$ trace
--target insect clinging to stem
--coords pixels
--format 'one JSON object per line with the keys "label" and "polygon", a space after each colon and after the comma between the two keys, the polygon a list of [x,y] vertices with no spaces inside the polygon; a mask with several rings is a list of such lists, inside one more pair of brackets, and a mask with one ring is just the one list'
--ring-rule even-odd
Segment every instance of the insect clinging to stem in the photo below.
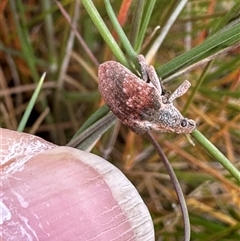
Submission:
{"label": "insect clinging to stem", "polygon": [[98,69],[99,87],[100,92],[104,100],[114,114],[120,119],[122,123],[126,125],[133,131],[138,134],[143,134],[144,132],[152,130],[161,132],[190,133],[196,128],[196,124],[194,120],[183,117],[179,110],[174,106],[173,101],[177,98],[185,94],[191,85],[189,81],[185,80],[172,94],[163,87],[153,66],[147,64],[143,55],[139,55],[138,59],[141,69],[142,79],[138,77],[129,70],[126,67],[115,61],[108,61],[101,64]]}

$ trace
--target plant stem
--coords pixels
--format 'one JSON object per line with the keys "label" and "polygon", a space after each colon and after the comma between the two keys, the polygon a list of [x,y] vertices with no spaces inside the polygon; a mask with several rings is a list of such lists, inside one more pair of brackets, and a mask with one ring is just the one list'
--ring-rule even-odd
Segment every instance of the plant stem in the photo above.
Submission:
{"label": "plant stem", "polygon": [[236,178],[236,179],[240,184],[240,173],[234,165],[218,150],[208,139],[197,130],[196,130],[191,133],[191,134],[207,151],[223,165],[229,172],[232,176]]}

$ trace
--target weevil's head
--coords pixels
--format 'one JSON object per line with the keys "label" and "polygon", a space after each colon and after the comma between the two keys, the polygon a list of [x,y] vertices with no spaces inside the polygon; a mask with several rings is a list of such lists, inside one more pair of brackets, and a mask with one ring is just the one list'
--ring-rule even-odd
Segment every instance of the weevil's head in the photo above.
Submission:
{"label": "weevil's head", "polygon": [[190,133],[196,128],[196,124],[194,120],[183,117],[182,115],[175,106],[171,103],[165,103],[161,108],[158,113],[158,118],[156,122],[154,123],[155,125],[154,129],[158,131],[165,132],[172,132],[180,134],[186,134]]}

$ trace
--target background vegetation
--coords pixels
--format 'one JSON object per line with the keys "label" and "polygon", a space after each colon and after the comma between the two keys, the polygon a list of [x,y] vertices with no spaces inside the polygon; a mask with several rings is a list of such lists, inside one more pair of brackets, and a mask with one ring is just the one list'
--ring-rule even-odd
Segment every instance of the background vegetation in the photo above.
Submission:
{"label": "background vegetation", "polygon": [[[186,77],[192,84],[192,88],[175,102],[178,107],[185,116],[196,120],[200,132],[213,144],[239,169],[240,165],[239,98],[240,68],[239,54],[240,30],[240,2],[234,0],[150,1],[111,1],[112,7],[127,37],[118,29],[111,16],[111,9],[106,8],[110,2],[105,0],[87,1],[68,0],[60,1],[61,7],[53,1],[44,0],[38,1],[2,0],[0,4],[1,29],[0,34],[1,65],[0,72],[0,127],[32,133],[59,145],[66,145],[82,126],[84,130],[107,112],[98,90],[97,65],[109,59],[115,59],[132,68],[130,60],[134,63],[136,54],[141,53],[147,56],[147,60],[153,64],[168,90],[174,91]],[[169,159],[179,179],[186,197],[191,222],[192,240],[240,240],[240,207],[239,184],[219,162],[218,158],[211,156],[193,137],[194,147],[184,135],[153,133]],[[182,240],[183,232],[183,225],[176,195],[168,176],[158,155],[146,137],[137,135],[118,122],[108,130],[104,129],[105,134],[92,145],[92,152],[108,160],[122,170],[136,187],[150,210],[155,226],[156,240]],[[27,107],[41,77],[45,71],[46,76],[39,95],[29,117],[25,117],[24,124],[20,125]],[[88,9],[89,2],[97,8]],[[92,122],[87,119],[95,113]],[[171,19],[175,16],[176,20],[170,25]]]}

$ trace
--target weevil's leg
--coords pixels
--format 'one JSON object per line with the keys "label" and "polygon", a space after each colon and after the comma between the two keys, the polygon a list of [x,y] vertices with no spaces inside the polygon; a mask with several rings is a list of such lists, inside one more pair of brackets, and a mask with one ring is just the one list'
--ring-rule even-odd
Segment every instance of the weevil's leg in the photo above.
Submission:
{"label": "weevil's leg", "polygon": [[159,92],[160,95],[162,95],[164,87],[163,89],[163,86],[161,84],[159,79],[153,66],[149,65],[147,65],[146,61],[143,55],[138,55],[138,61],[141,68],[142,77],[145,82],[150,82],[156,87]]}
{"label": "weevil's leg", "polygon": [[149,80],[148,81],[147,66],[148,66],[143,55],[138,55],[137,58],[141,69],[142,79],[145,81],[143,82],[148,82]]}
{"label": "weevil's leg", "polygon": [[173,100],[181,96],[186,93],[189,88],[191,85],[191,83],[187,80],[185,80],[170,96],[168,100],[169,102],[173,102]]}
{"label": "weevil's leg", "polygon": [[158,89],[160,95],[162,95],[163,91],[164,91],[164,87],[162,86],[155,70],[153,66],[152,65],[148,65],[150,66],[147,66],[147,72],[146,70],[148,77],[148,78],[153,85]]}

